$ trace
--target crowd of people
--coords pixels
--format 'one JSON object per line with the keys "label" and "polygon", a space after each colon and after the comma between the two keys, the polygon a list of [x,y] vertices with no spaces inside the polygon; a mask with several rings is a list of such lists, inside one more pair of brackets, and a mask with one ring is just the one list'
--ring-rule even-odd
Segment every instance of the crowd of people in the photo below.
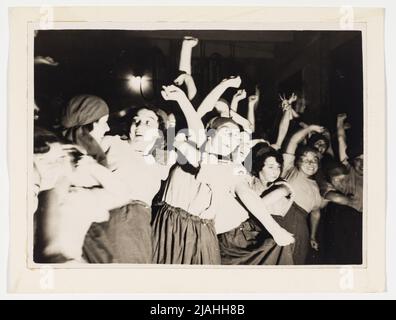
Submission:
{"label": "crowd of people", "polygon": [[[179,110],[171,112],[165,108],[144,105],[134,109],[128,116],[127,132],[121,135],[109,135],[109,105],[99,96],[83,94],[73,97],[64,108],[57,131],[35,125],[34,140],[34,207],[31,212],[34,218],[34,261],[38,263],[109,263],[251,265],[299,265],[309,263],[311,251],[327,251],[323,263],[362,264],[363,160],[362,144],[347,146],[346,131],[349,127],[346,114],[339,114],[336,118],[338,150],[333,150],[330,131],[322,126],[299,121],[301,110],[295,106],[302,99],[298,95],[280,96],[280,107],[283,113],[279,123],[276,141],[268,141],[257,135],[255,113],[260,101],[260,89],[248,98],[239,76],[226,78],[198,103],[196,97],[198,92],[191,69],[191,54],[199,39],[184,37],[182,44],[178,76],[173,83],[162,87],[161,93],[163,100],[175,102]],[[249,100],[246,119],[238,111],[238,103],[245,99]],[[324,241],[319,241],[318,231],[321,217],[325,216]],[[184,117],[187,127],[176,131],[176,114]],[[235,90],[231,103],[222,97],[227,89]]]}

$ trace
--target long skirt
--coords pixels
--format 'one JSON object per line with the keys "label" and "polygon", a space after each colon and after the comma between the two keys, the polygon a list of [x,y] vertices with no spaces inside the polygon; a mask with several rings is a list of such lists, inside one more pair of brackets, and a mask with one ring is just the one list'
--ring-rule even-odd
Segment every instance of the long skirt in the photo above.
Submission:
{"label": "long skirt", "polygon": [[162,204],[157,213],[153,225],[153,262],[161,264],[202,264],[207,265],[220,264],[220,256],[218,243],[213,220],[203,219],[189,213],[183,209],[174,207],[165,203]]}
{"label": "long skirt", "polygon": [[222,264],[231,265],[285,265],[304,264],[309,248],[309,234],[306,211],[297,205],[294,203],[284,217],[274,216],[274,219],[278,222],[281,227],[294,234],[295,238],[295,243],[287,246],[278,246],[262,225],[254,218],[250,218],[244,222],[238,227],[225,233],[218,235],[221,255]]}
{"label": "long skirt", "polygon": [[343,265],[362,264],[363,248],[362,244],[363,240],[362,233],[363,229],[362,218],[362,213],[357,211],[351,207],[339,205],[331,202],[327,207],[325,219],[325,242],[324,246],[325,264],[338,264]]}
{"label": "long skirt", "polygon": [[133,201],[129,204],[111,211],[109,221],[102,223],[93,223],[86,235],[83,247],[83,258],[90,263],[129,263],[134,264],[147,263],[151,263],[152,252],[151,231],[151,208],[145,203],[141,201]]}

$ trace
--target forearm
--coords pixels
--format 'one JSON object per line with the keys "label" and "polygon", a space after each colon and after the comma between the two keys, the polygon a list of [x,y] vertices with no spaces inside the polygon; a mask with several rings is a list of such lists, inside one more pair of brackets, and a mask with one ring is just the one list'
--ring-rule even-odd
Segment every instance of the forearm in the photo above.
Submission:
{"label": "forearm", "polygon": [[253,132],[253,127],[251,123],[246,119],[237,113],[231,110],[230,109],[230,114],[232,119],[237,123],[243,127],[244,131],[251,133]]}
{"label": "forearm", "polygon": [[341,118],[337,119],[337,133],[339,148],[339,153],[340,161],[342,162],[346,160],[348,158],[346,152],[347,148],[346,139],[346,134],[345,130],[344,125],[345,118]]}
{"label": "forearm", "polygon": [[190,101],[194,98],[197,93],[197,89],[193,78],[191,77],[193,76],[189,76],[185,78],[185,83],[187,90],[187,94],[188,98]]}
{"label": "forearm", "polygon": [[316,239],[317,232],[319,224],[320,218],[320,210],[313,210],[310,215],[311,231],[311,239]]}
{"label": "forearm", "polygon": [[331,191],[326,194],[325,199],[332,202],[337,204],[344,205],[348,206],[350,203],[350,199],[346,196],[334,191]]}
{"label": "forearm", "polygon": [[[199,167],[201,157],[200,156],[200,152],[186,141],[175,141],[174,147],[182,154],[186,161],[194,167],[197,168]],[[186,164],[184,163],[179,163],[182,164]]]}
{"label": "forearm", "polygon": [[251,103],[253,102],[249,102],[248,106],[247,119],[251,126],[252,132],[256,131],[255,130],[255,108],[257,104],[257,102]]}
{"label": "forearm", "polygon": [[346,138],[345,133],[343,134],[338,134],[339,153],[339,159],[342,163],[343,162],[348,158],[346,150],[347,150]]}
{"label": "forearm", "polygon": [[182,44],[181,53],[180,52],[179,70],[188,73],[186,74],[191,74],[191,59],[193,46],[191,45],[189,41],[184,40]]}
{"label": "forearm", "polygon": [[200,105],[197,110],[198,116],[201,118],[206,114],[211,111],[212,111],[216,103],[220,98],[223,94],[230,86],[227,81],[222,81],[207,95]]}
{"label": "forearm", "polygon": [[275,144],[276,144],[280,149],[289,129],[290,121],[291,120],[289,111],[286,111],[284,112],[279,125],[279,129],[277,139]]}
{"label": "forearm", "polygon": [[195,143],[196,143],[199,148],[203,144],[206,139],[204,127],[201,118],[190,102],[186,96],[178,100],[179,105],[186,119],[189,133],[189,139]]}
{"label": "forearm", "polygon": [[263,206],[262,199],[252,190],[246,185],[240,183],[235,190],[237,195],[250,212],[252,214],[259,220],[272,236],[282,229],[276,221],[275,221],[267,210],[265,210],[265,206]]}
{"label": "forearm", "polygon": [[290,140],[290,141],[286,149],[286,153],[291,154],[295,154],[295,152],[298,146],[305,138],[311,131],[310,127],[308,127],[306,128],[301,130],[294,134]]}

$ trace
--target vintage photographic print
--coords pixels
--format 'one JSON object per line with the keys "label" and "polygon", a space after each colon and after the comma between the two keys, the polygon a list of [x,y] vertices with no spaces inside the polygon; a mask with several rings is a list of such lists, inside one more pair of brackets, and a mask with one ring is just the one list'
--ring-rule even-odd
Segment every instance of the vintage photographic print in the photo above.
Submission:
{"label": "vintage photographic print", "polygon": [[91,263],[240,265],[363,264],[363,183],[364,179],[362,35],[360,31],[256,31],[196,30],[144,31],[122,30],[36,30],[34,42],[34,171],[35,205],[34,261],[38,263],[61,263],[72,261]]}
{"label": "vintage photographic print", "polygon": [[61,19],[43,28],[39,23],[28,23],[27,79],[28,99],[26,106],[28,178],[27,182],[26,249],[27,266],[32,271],[48,267],[58,272],[99,270],[111,272],[177,270],[237,270],[241,272],[303,272],[308,278],[310,272],[324,272],[329,269],[366,272],[369,266],[368,256],[376,250],[369,242],[369,215],[367,194],[368,172],[366,163],[369,149],[375,154],[375,146],[368,148],[367,91],[367,26],[350,28],[330,28],[319,24],[311,28],[289,28],[287,24],[266,28],[247,24],[204,25],[140,24],[127,25],[72,23]]}

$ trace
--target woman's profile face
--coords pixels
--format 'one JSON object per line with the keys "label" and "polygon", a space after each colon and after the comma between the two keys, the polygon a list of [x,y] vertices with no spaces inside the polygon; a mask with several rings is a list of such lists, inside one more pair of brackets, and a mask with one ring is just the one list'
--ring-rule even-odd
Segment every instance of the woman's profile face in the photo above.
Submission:
{"label": "woman's profile face", "polygon": [[308,151],[303,154],[298,160],[298,169],[306,175],[306,176],[310,177],[314,175],[318,170],[319,166],[319,159],[316,153],[311,151]]}
{"label": "woman's profile face", "polygon": [[104,136],[106,132],[108,132],[110,129],[107,122],[109,117],[110,116],[106,115],[102,117],[97,121],[93,123],[93,129],[90,133],[98,143],[100,143]]}
{"label": "woman's profile face", "polygon": [[240,145],[241,141],[241,135],[240,130],[238,126],[232,123],[226,123],[216,130],[216,132],[211,140],[211,152],[220,155],[224,156],[228,156]]}
{"label": "woman's profile face", "polygon": [[276,158],[274,157],[267,157],[269,158],[265,159],[263,167],[259,173],[259,177],[262,182],[265,183],[273,182],[278,179],[281,173],[281,164],[277,162]]}
{"label": "woman's profile face", "polygon": [[143,141],[150,142],[156,140],[159,136],[159,119],[154,111],[143,108],[144,109],[140,109],[134,117],[130,129],[130,137],[131,141]]}

